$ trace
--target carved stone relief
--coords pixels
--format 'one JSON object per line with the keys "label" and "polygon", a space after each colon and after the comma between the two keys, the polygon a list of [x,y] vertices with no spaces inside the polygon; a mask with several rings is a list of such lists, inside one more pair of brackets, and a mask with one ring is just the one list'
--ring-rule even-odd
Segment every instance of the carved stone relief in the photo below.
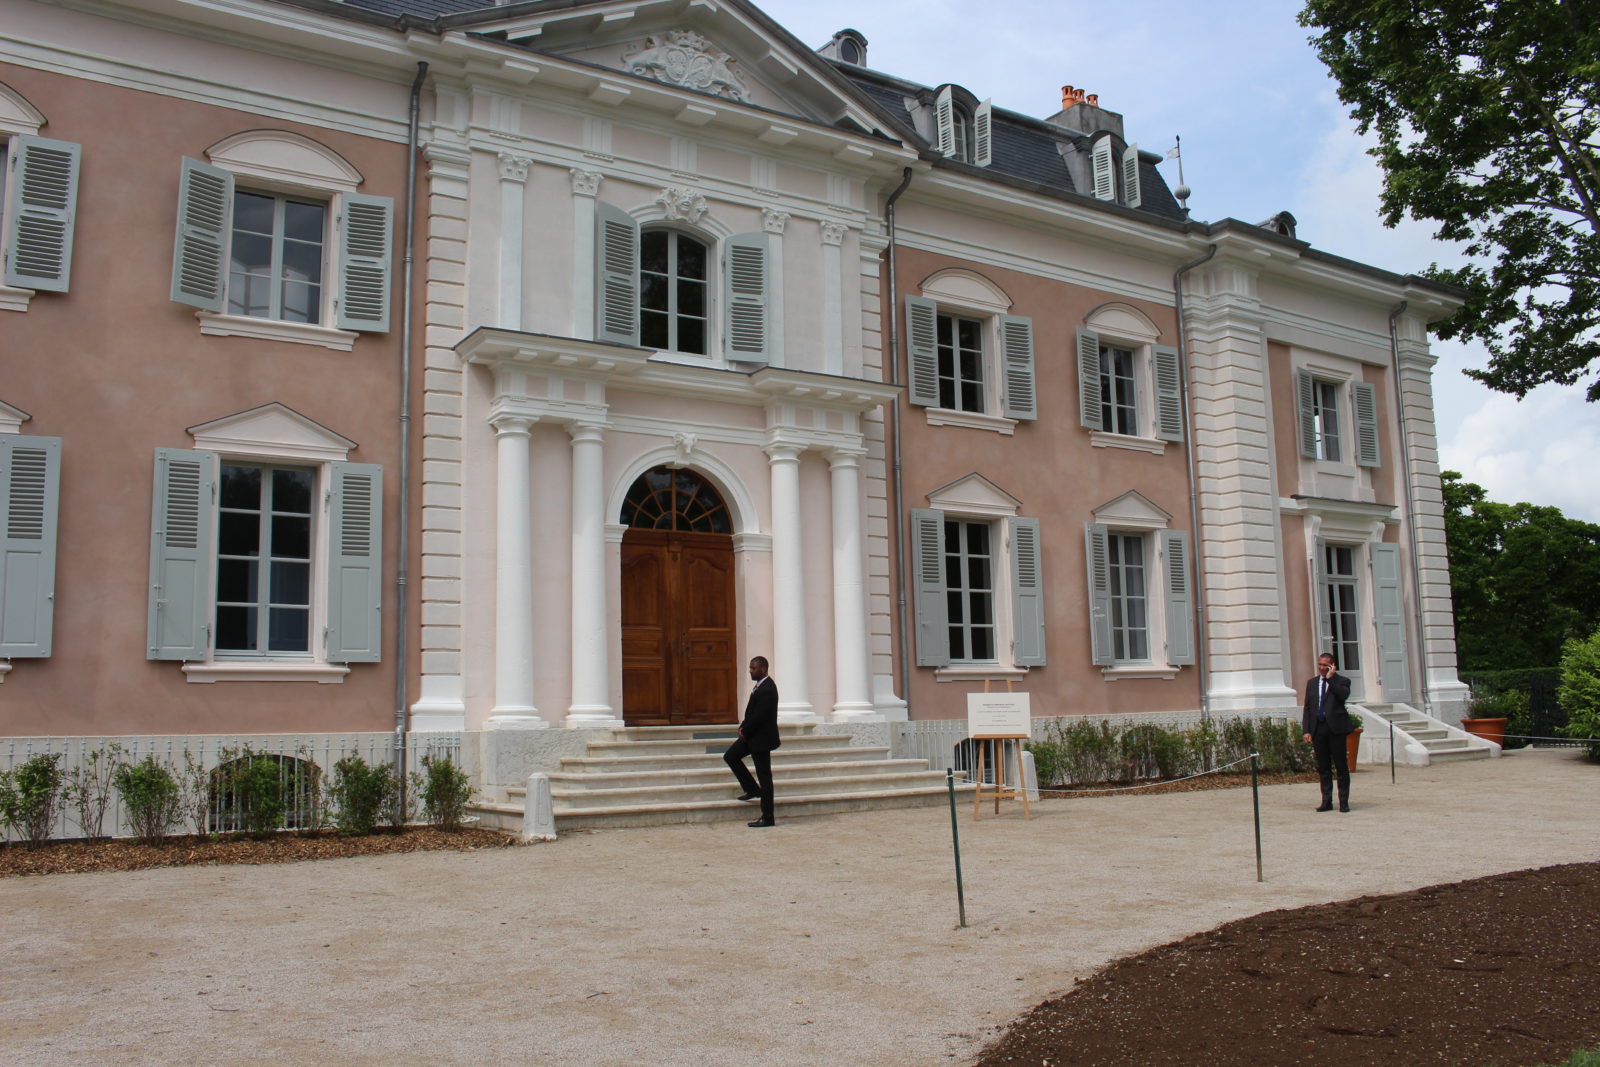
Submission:
{"label": "carved stone relief", "polygon": [[701,34],[688,30],[671,30],[663,34],[648,36],[641,46],[623,56],[627,71],[662,82],[708,92],[714,95],[743,102],[749,102],[749,93],[735,60],[712,45]]}

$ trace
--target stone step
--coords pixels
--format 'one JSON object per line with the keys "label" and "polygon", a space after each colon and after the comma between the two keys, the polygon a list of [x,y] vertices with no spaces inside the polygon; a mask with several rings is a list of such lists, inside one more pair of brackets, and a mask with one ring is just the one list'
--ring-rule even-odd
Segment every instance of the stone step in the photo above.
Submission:
{"label": "stone step", "polygon": [[[558,832],[590,828],[623,827],[744,820],[749,821],[759,817],[759,805],[730,799],[676,804],[651,804],[566,810],[555,813]],[[780,793],[775,799],[775,816],[779,823],[797,817],[892,808],[932,806],[947,803],[948,791],[942,777],[937,785],[922,788],[882,791],[868,790],[811,796],[786,796]],[[957,802],[970,804],[975,785],[957,785]]]}
{"label": "stone step", "polygon": [[[726,767],[721,758],[721,749],[716,752],[635,756],[617,755],[602,757],[564,757],[558,762],[562,771],[584,773],[625,773],[637,771],[660,771],[693,769],[700,767]],[[793,750],[786,746],[772,753],[773,767],[801,762],[850,762],[888,758],[888,747],[847,746],[818,750]]]}
{"label": "stone step", "polygon": [[1449,731],[1441,727],[1427,727],[1422,724],[1417,727],[1403,731],[1413,739],[1425,743],[1429,741],[1450,739]]}
{"label": "stone step", "polygon": [[[723,781],[664,786],[600,789],[557,789],[552,782],[552,805],[558,819],[569,811],[680,805],[727,800],[737,796],[739,786],[725,773]],[[938,771],[917,770],[867,776],[845,775],[829,777],[811,777],[775,782],[775,795],[780,798],[794,796],[814,797],[864,793],[912,792],[928,788],[944,789],[944,775]],[[511,791],[512,798],[516,800],[516,791]]]}
{"label": "stone step", "polygon": [[[731,722],[724,724],[678,725],[668,726],[629,726],[611,728],[610,733],[619,740],[633,739],[642,741],[690,738],[725,738],[730,740],[737,735],[738,723]],[[810,735],[812,724],[802,723],[779,723],[780,736],[786,740],[791,737]]]}
{"label": "stone step", "polygon": [[1462,738],[1448,737],[1419,739],[1431,756],[1444,752],[1458,750],[1464,750],[1475,747],[1469,740]]}
{"label": "stone step", "polygon": [[[720,759],[715,766],[658,771],[554,773],[549,775],[552,788],[596,790],[623,788],[665,787],[708,783],[725,784],[732,782],[731,772]],[[774,764],[774,778],[779,784],[809,777],[837,775],[844,772],[863,778],[926,769],[926,760],[904,759],[842,761],[783,764]],[[524,790],[514,787],[510,793],[520,796]]]}
{"label": "stone step", "polygon": [[[587,746],[588,757],[672,755],[686,754],[713,755],[720,758],[737,734],[731,734],[723,737],[655,739],[645,740],[592,741]],[[851,739],[848,735],[795,735],[783,739],[782,747],[777,751],[786,752],[846,748],[850,747]]]}
{"label": "stone step", "polygon": [[1492,755],[1492,751],[1486,747],[1472,747],[1448,750],[1429,750],[1430,760],[1435,762],[1473,760],[1478,759],[1489,759]]}

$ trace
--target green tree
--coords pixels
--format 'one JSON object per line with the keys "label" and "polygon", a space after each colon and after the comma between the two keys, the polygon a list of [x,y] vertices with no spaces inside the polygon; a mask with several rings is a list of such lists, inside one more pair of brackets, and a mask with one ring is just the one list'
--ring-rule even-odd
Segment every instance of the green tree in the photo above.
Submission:
{"label": "green tree", "polygon": [[1522,503],[1507,505],[1490,501],[1482,487],[1461,480],[1459,472],[1447,471],[1441,474],[1459,661],[1464,670],[1492,670],[1555,665],[1565,642],[1588,633],[1600,620],[1600,526],[1566,517],[1559,509]]}
{"label": "green tree", "polygon": [[[1573,639],[1564,646],[1560,663],[1561,679],[1558,697],[1562,707],[1568,714],[1567,736],[1577,739],[1600,738],[1600,627],[1586,637]],[[1586,746],[1589,757],[1600,759],[1600,742],[1592,741]]]}
{"label": "green tree", "polygon": [[[1454,0],[1417,4],[1378,0],[1308,0],[1299,21],[1321,32],[1311,38],[1363,133],[1376,131],[1378,145],[1372,152],[1384,169],[1383,219],[1391,227],[1404,215],[1437,222],[1436,237],[1464,243],[1471,265],[1452,269],[1431,266],[1429,276],[1464,288],[1471,295],[1462,310],[1434,327],[1441,337],[1482,340],[1491,354],[1487,369],[1467,372],[1494,389],[1520,396],[1544,381],[1571,384],[1595,372],[1600,350],[1600,158],[1595,141],[1600,118],[1600,5],[1584,0],[1520,0],[1516,3]],[[1588,385],[1588,401],[1600,399],[1599,375]]]}

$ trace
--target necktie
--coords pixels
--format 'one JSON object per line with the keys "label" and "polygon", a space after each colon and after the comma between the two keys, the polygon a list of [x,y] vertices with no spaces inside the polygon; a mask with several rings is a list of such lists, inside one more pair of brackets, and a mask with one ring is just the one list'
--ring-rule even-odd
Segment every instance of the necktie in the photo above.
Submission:
{"label": "necktie", "polygon": [[1318,715],[1319,721],[1326,721],[1326,703],[1328,688],[1328,683],[1325,677],[1320,682],[1319,712]]}

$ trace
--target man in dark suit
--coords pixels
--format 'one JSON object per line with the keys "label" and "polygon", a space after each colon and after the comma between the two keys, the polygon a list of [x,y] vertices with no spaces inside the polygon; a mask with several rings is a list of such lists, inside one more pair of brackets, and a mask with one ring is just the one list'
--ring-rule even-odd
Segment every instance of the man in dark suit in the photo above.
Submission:
{"label": "man in dark suit", "polygon": [[1321,789],[1321,804],[1316,810],[1320,812],[1332,811],[1333,781],[1337,779],[1340,812],[1349,812],[1349,776],[1346,738],[1353,728],[1346,706],[1351,687],[1350,679],[1337,673],[1334,657],[1326,652],[1318,657],[1317,675],[1307,683],[1302,722],[1305,741],[1313,746]]}
{"label": "man in dark suit", "polygon": [[[780,746],[777,713],[779,699],[777,687],[768,674],[768,660],[757,655],[749,663],[749,675],[754,683],[738,733],[738,739],[725,751],[724,758],[744,791],[738,799],[745,801],[760,798],[761,818],[746,825],[753,828],[774,827],[774,789],[771,766],[771,753]],[[755,768],[757,777],[753,778],[743,761],[748,754]]]}

